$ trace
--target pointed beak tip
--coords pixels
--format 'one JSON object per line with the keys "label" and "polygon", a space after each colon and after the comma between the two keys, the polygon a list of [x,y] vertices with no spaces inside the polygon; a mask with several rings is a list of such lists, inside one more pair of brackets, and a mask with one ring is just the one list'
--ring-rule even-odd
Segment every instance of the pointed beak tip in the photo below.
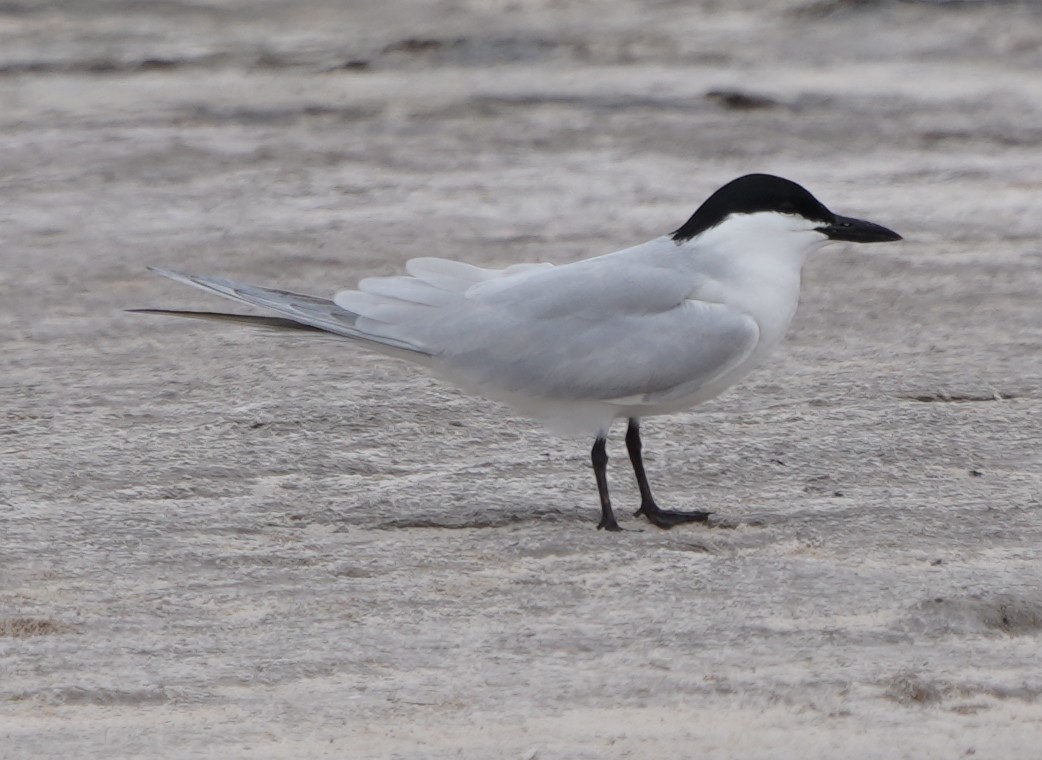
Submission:
{"label": "pointed beak tip", "polygon": [[867,242],[896,242],[905,239],[899,233],[882,227],[879,232],[879,236],[875,239]]}
{"label": "pointed beak tip", "polygon": [[846,217],[836,217],[835,222],[821,229],[831,240],[861,243],[892,242],[903,240],[901,235],[881,225],[863,220]]}

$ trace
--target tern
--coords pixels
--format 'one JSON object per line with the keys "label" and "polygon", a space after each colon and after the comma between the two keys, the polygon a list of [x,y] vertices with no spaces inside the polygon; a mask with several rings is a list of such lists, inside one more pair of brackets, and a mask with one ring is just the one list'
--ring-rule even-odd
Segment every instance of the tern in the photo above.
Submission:
{"label": "tern", "polygon": [[152,268],[158,274],[279,315],[267,316],[155,309],[133,311],[241,323],[274,330],[339,336],[373,350],[423,366],[466,391],[504,403],[559,430],[593,436],[591,458],[600,500],[599,530],[620,531],[608,494],[606,442],[609,428],[618,417],[628,420],[625,442],[642,501],[636,513],[662,529],[707,520],[711,512],[663,510],[655,500],[643,465],[640,418],[682,411],[716,397],[762,363],[782,339],[797,309],[802,267],[810,255],[832,241],[866,243],[902,240],[900,235],[878,224],[835,214],[798,183],[765,173],[739,177],[717,190],[675,231],[631,248],[562,265],[526,262],[497,270],[439,258],[419,258],[407,261],[404,275],[362,278],[356,289],[339,291],[331,300],[217,278]]}

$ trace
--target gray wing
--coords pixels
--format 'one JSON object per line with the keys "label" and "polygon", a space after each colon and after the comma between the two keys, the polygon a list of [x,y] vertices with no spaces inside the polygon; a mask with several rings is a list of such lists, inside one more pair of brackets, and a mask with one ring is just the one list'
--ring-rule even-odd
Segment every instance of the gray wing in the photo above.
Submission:
{"label": "gray wing", "polygon": [[[440,259],[419,259],[408,262],[409,275],[362,280],[356,290],[338,292],[334,301],[210,277],[194,276],[156,269],[157,273],[239,302],[268,309],[296,323],[363,342],[379,351],[430,365],[460,385],[493,397],[509,394],[555,399],[614,400],[637,396],[646,399],[666,398],[682,389],[689,393],[729,372],[753,351],[760,335],[753,319],[729,306],[690,299],[704,278],[690,269],[668,237],[638,247],[560,267],[543,264],[519,265],[498,271]],[[287,326],[273,318],[253,319],[230,317],[281,329]]]}
{"label": "gray wing", "polygon": [[331,338],[338,338],[339,336],[317,327],[305,324],[286,318],[218,312],[209,312],[184,310],[147,308],[126,309],[127,312],[181,317],[207,321],[225,322],[245,325],[274,333],[285,332],[303,332],[324,335]]}
{"label": "gray wing", "polygon": [[[329,300],[307,295],[241,283],[221,278],[185,274],[149,266],[151,271],[176,281],[184,283],[241,303],[270,310],[280,314],[297,325],[365,342],[377,350],[422,362],[430,355],[423,347],[391,336],[374,335],[357,328],[358,315],[337,305]],[[300,329],[277,318],[252,318],[247,315],[232,315],[215,313],[154,310],[141,311],[214,320],[242,322],[272,329]]]}
{"label": "gray wing", "polygon": [[520,395],[539,398],[611,400],[635,396],[653,398],[680,388],[694,390],[728,372],[750,354],[759,339],[759,328],[750,317],[725,305],[698,301],[690,297],[706,281],[667,237],[637,247],[559,267],[531,266],[491,270],[439,259],[414,260],[407,265],[411,276],[362,280],[357,291],[337,293],[336,303],[360,315],[356,325],[368,334],[381,335],[425,347],[432,357],[432,366],[455,383],[488,396]]}
{"label": "gray wing", "polygon": [[536,270],[511,278],[492,278],[467,289],[465,302],[444,309],[439,319],[412,326],[419,340],[430,348],[436,365],[458,383],[493,396],[496,391],[544,398],[613,400],[637,396],[647,400],[668,396],[678,388],[690,393],[726,374],[748,357],[759,341],[759,327],[751,317],[732,307],[690,298],[706,278],[691,269],[671,242],[660,239],[628,250],[551,269]]}
{"label": "gray wing", "polygon": [[491,311],[474,315],[486,339],[461,351],[447,351],[434,357],[450,377],[461,384],[494,395],[495,391],[545,398],[566,399],[632,400],[639,403],[670,399],[680,388],[687,395],[727,374],[751,354],[759,339],[759,328],[752,318],[727,306],[684,299],[670,308],[648,313],[621,313],[597,319],[573,316],[519,322]]}

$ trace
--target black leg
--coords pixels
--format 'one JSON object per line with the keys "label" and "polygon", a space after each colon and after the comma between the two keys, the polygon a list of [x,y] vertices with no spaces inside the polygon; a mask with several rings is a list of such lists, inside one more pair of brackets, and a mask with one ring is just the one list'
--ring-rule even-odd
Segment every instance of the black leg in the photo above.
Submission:
{"label": "black leg", "polygon": [[612,531],[621,531],[614,515],[610,501],[606,472],[607,468],[608,456],[606,452],[606,440],[605,436],[598,436],[592,448],[591,457],[598,488],[601,504],[602,516],[597,528]]}
{"label": "black leg", "polygon": [[625,439],[628,453],[634,470],[641,496],[641,507],[635,512],[635,516],[644,515],[653,524],[660,528],[667,529],[679,524],[691,522],[706,522],[711,513],[703,511],[684,512],[661,509],[655,501],[644,468],[642,456],[642,444],[640,436],[640,422],[638,418],[630,418]]}

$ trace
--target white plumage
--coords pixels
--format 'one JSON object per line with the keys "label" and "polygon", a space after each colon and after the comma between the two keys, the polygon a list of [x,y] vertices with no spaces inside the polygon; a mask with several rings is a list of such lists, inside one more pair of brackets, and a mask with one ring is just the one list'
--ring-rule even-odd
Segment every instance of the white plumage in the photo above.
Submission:
{"label": "white plumage", "polygon": [[595,435],[594,462],[602,498],[602,527],[616,528],[603,478],[603,441],[614,418],[631,419],[627,442],[642,489],[642,513],[655,511],[640,463],[638,418],[684,409],[714,397],[759,365],[784,335],[798,304],[801,267],[808,256],[832,239],[868,242],[900,239],[895,233],[873,224],[834,215],[796,183],[765,175],[748,175],[718,190],[679,231],[632,248],[560,266],[540,262],[492,269],[444,259],[419,257],[406,263],[407,275],[367,278],[329,300],[215,278],[155,270],[159,273],[228,298],[279,313],[280,319],[177,311],[184,316],[252,322],[266,328],[299,329],[300,325],[352,339],[378,351],[420,364],[467,390],[503,402],[558,429]]}

